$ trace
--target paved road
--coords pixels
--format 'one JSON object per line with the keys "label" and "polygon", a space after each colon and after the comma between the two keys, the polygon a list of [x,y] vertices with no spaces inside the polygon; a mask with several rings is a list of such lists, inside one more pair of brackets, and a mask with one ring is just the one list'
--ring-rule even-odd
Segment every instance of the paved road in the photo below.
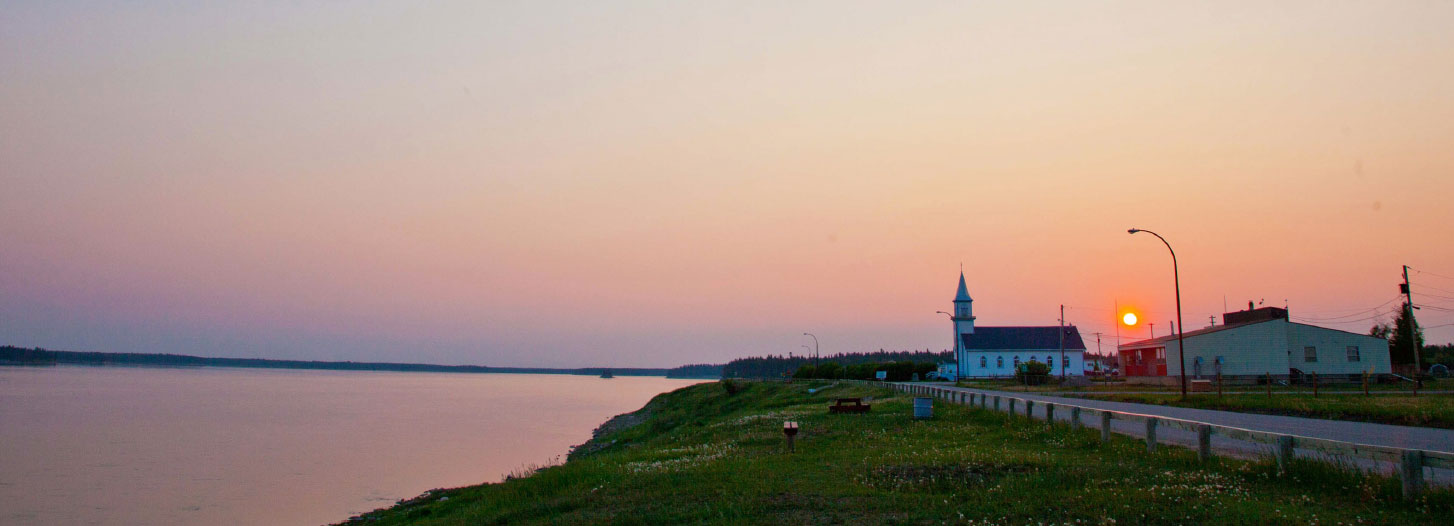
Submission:
{"label": "paved road", "polygon": [[[1007,396],[1038,401],[1197,421],[1252,430],[1328,439],[1356,443],[1432,451],[1454,452],[1454,430],[1390,425],[1370,423],[1244,413],[1107,401],[1043,394],[964,388],[938,385],[951,391]],[[1213,448],[1231,452],[1239,456],[1257,456],[1270,454],[1269,446],[1213,435]],[[1194,433],[1166,428],[1157,431],[1158,440],[1193,447],[1196,440]],[[1144,425],[1136,422],[1113,421],[1113,429],[1120,434],[1144,437]],[[1426,468],[1429,482],[1445,485],[1454,484],[1454,471]],[[1389,472],[1393,466],[1365,461],[1354,463],[1363,468]],[[1035,404],[1037,418],[1044,418],[1043,404]],[[1298,450],[1298,456],[1325,456],[1315,452]],[[1068,410],[1057,411],[1057,420],[1068,420]]]}

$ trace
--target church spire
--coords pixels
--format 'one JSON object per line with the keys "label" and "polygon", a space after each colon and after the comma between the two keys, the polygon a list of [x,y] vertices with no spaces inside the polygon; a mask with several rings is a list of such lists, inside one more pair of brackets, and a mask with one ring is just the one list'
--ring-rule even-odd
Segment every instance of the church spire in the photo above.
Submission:
{"label": "church spire", "polygon": [[953,301],[957,302],[966,301],[973,301],[968,292],[963,270],[961,268],[961,273],[959,278],[958,289],[955,297]]}
{"label": "church spire", "polygon": [[952,318],[955,326],[956,334],[974,334],[974,319],[972,305],[973,300],[968,293],[966,282],[962,267],[956,296],[953,301],[954,307]]}

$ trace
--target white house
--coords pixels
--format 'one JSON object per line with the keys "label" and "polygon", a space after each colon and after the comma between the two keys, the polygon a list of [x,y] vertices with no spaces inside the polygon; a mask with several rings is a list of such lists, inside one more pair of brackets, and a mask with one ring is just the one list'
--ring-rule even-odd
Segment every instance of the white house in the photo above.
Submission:
{"label": "white house", "polygon": [[[1248,310],[1224,314],[1222,325],[1184,333],[1186,369],[1190,378],[1210,379],[1220,373],[1224,380],[1253,380],[1270,375],[1280,380],[1313,372],[1328,380],[1358,380],[1363,373],[1388,374],[1391,370],[1388,342],[1382,338],[1299,323],[1290,322],[1287,309],[1272,307],[1254,308]],[[1174,383],[1180,373],[1177,337],[1172,335],[1120,345],[1118,349],[1122,372],[1129,380],[1144,383]]]}
{"label": "white house", "polygon": [[1076,326],[1037,326],[975,327],[971,298],[968,293],[964,276],[961,272],[952,316],[956,338],[956,354],[961,376],[968,378],[1013,376],[1018,365],[1023,362],[1036,361],[1050,365],[1052,375],[1083,376],[1085,345]]}

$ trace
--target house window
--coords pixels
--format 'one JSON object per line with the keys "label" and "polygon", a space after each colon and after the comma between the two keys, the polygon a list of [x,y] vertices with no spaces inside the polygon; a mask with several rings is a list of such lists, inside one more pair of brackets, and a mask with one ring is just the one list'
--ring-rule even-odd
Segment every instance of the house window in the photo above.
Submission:
{"label": "house window", "polygon": [[1305,346],[1304,350],[1304,354],[1305,362],[1312,363],[1317,361],[1316,346]]}
{"label": "house window", "polygon": [[981,356],[979,361],[979,365],[982,369],[987,367],[987,357],[983,356]]}
{"label": "house window", "polygon": [[1360,350],[1358,346],[1347,346],[1347,362],[1357,362],[1361,361]]}
{"label": "house window", "polygon": [[1052,371],[1054,368],[1054,360],[1053,356],[1051,357],[1047,357],[1047,364]]}
{"label": "house window", "polygon": [[1020,358],[1016,355],[1013,359],[1013,366],[1018,369],[1018,367],[1020,364]]}
{"label": "house window", "polygon": [[1002,355],[1001,357],[997,357],[997,368],[1003,368],[1004,362]]}

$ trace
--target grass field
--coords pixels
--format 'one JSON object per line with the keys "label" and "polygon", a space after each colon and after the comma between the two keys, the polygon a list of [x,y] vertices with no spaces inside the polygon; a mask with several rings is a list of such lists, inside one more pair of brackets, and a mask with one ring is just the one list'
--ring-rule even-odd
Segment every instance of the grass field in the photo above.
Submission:
{"label": "grass field", "polygon": [[[657,396],[640,415],[640,424],[598,436],[589,454],[576,454],[570,462],[503,483],[436,491],[408,502],[354,519],[355,524],[399,525],[526,524],[1031,524],[1427,524],[1454,511],[1454,491],[1434,489],[1416,502],[1400,501],[1398,481],[1380,476],[1366,476],[1308,460],[1295,462],[1287,475],[1278,476],[1272,463],[1221,459],[1202,465],[1191,451],[1168,447],[1148,455],[1142,443],[1121,437],[1103,445],[1094,430],[1074,431],[1004,414],[935,402],[935,420],[912,421],[910,398],[883,389],[844,384],[808,394],[811,384],[747,383],[733,395],[720,383],[707,383]],[[839,396],[874,396],[872,413],[862,415],[827,415],[824,405]],[[786,419],[801,423],[796,454],[786,453],[780,427]]]}
{"label": "grass field", "polygon": [[1324,394],[1316,398],[1309,394],[1276,394],[1270,397],[1263,394],[1232,394],[1220,396],[1200,392],[1182,400],[1178,394],[1147,393],[1143,394],[1086,394],[1078,396],[1090,399],[1153,404],[1230,411],[1286,415],[1341,420],[1363,421],[1401,425],[1454,429],[1454,394],[1423,394],[1416,396],[1405,394],[1376,394],[1369,396],[1358,394]]}

